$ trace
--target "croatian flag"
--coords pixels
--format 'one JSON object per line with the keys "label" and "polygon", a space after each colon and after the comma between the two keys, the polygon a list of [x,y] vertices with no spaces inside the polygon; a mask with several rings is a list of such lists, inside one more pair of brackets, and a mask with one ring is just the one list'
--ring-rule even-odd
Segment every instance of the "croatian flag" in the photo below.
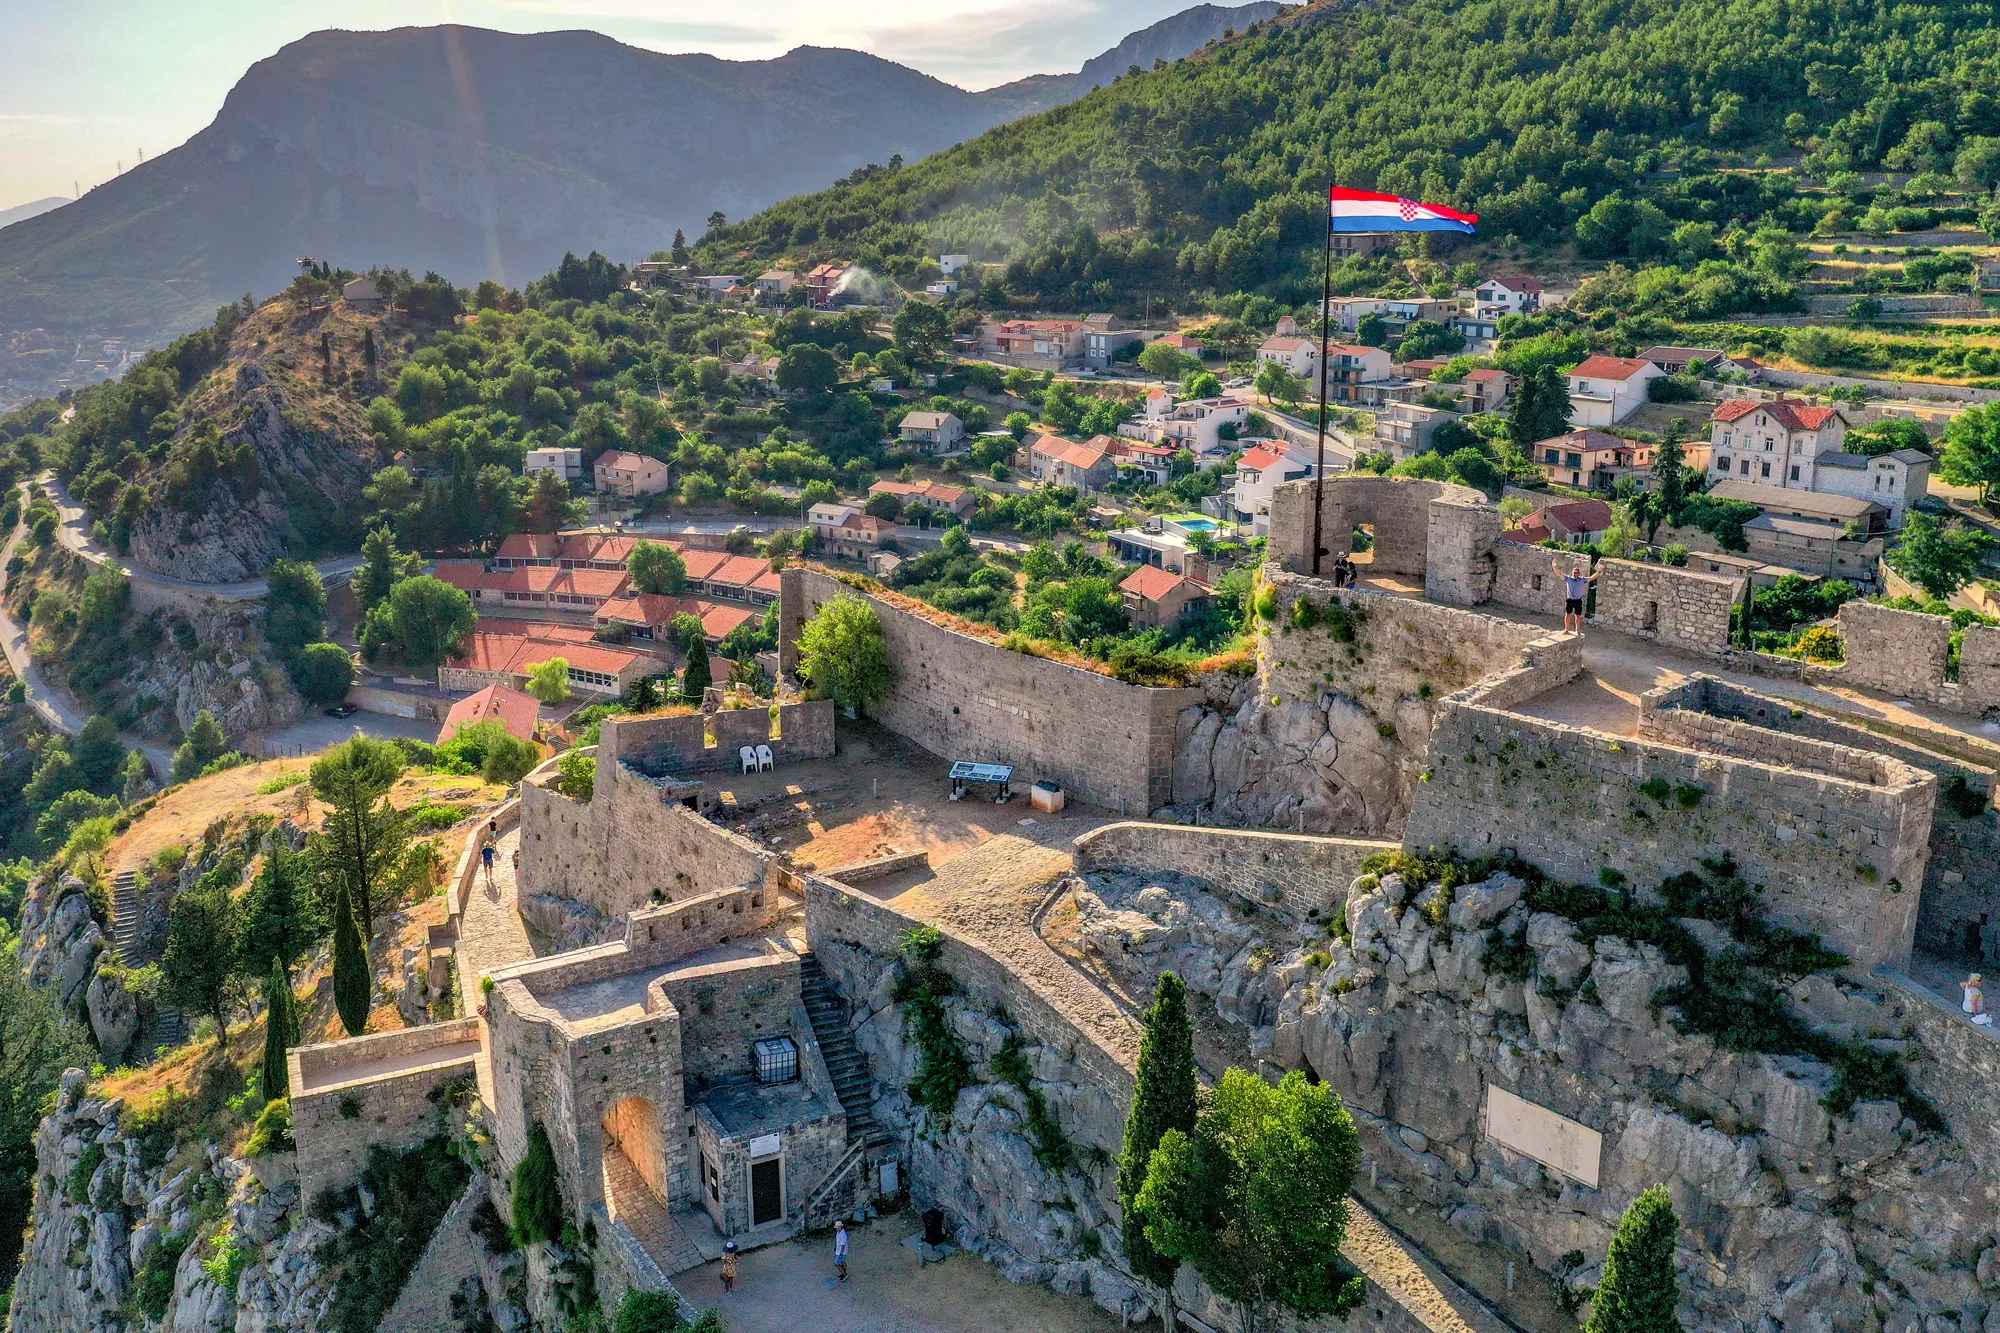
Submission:
{"label": "croatian flag", "polygon": [[1335,186],[1330,189],[1331,230],[1336,233],[1407,232],[1455,232],[1472,235],[1478,220],[1477,215],[1460,212],[1442,205],[1420,203],[1393,195],[1367,192]]}

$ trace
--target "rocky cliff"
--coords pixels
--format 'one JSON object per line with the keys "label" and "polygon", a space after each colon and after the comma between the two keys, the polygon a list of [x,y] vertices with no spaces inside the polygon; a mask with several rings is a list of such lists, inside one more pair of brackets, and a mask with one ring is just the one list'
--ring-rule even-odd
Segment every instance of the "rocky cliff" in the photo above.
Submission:
{"label": "rocky cliff", "polygon": [[63,1078],[57,1103],[38,1133],[33,1231],[12,1298],[9,1328],[15,1333],[133,1333],[148,1329],[182,1333],[314,1333],[330,1296],[313,1252],[334,1228],[300,1214],[297,1184],[287,1179],[287,1158],[280,1156],[249,1166],[212,1146],[188,1159],[162,1160],[146,1139],[123,1129],[124,1104],[87,1096],[84,1072],[72,1069]]}
{"label": "rocky cliff", "polygon": [[[1655,946],[1530,906],[1524,881],[1504,875],[1455,889],[1388,876],[1357,879],[1331,936],[1177,878],[1097,874],[1077,883],[1081,950],[1135,994],[1172,967],[1272,1071],[1309,1068],[1348,1100],[1378,1171],[1378,1202],[1441,1220],[1471,1241],[1531,1260],[1574,1304],[1586,1298],[1621,1210],[1647,1185],[1667,1183],[1681,1217],[1682,1318],[1691,1333],[2000,1329],[2000,1264],[1994,1208],[2000,1182],[1973,1118],[1938,1127],[1922,1104],[1892,1095],[1894,1075],[1859,1087],[1855,1073],[1808,1054],[1767,1054],[1686,1030],[1665,992],[1688,975]],[[1924,1088],[1985,1081],[1950,1045],[1919,1038],[1923,1000],[1907,991],[1820,971],[1792,981],[1779,1000],[1828,1041],[1856,1042]],[[1494,1084],[1596,1129],[1604,1135],[1601,1177],[1592,1189],[1484,1136],[1481,1105]],[[1681,923],[1726,959],[1732,943],[1711,921]]]}

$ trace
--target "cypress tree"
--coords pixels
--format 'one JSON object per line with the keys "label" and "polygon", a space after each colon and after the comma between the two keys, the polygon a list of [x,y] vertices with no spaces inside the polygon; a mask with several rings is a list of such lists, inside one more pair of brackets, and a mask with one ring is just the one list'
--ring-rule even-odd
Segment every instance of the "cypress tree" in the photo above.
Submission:
{"label": "cypress tree", "polygon": [[267,1029],[262,1068],[262,1088],[267,1101],[288,1097],[289,1088],[286,1053],[299,1037],[298,1020],[290,983],[283,962],[274,956],[265,985],[265,996],[267,1011]]}
{"label": "cypress tree", "polygon": [[683,698],[690,703],[700,703],[708,686],[713,682],[705,637],[697,635],[690,642],[687,649],[682,688]]}
{"label": "cypress tree", "polygon": [[1192,1029],[1183,981],[1170,970],[1159,977],[1153,1004],[1145,1011],[1135,1090],[1117,1169],[1125,1254],[1135,1273],[1164,1287],[1172,1281],[1177,1261],[1159,1253],[1144,1234],[1145,1219],[1135,1201],[1146,1179],[1149,1162],[1163,1135],[1171,1129],[1191,1134],[1197,1123],[1197,1078]]}
{"label": "cypress tree", "polygon": [[1586,1333],[1679,1333],[1682,1327],[1677,1318],[1678,1288],[1673,1261],[1678,1220],[1665,1187],[1656,1185],[1640,1195],[1626,1211],[1608,1249]]}
{"label": "cypress tree", "polygon": [[335,1004],[343,1025],[350,1036],[359,1036],[365,1031],[369,1012],[372,983],[366,941],[361,930],[344,876],[337,885],[334,908],[333,955],[333,981]]}
{"label": "cypress tree", "polygon": [[317,939],[299,880],[299,857],[279,839],[275,837],[246,900],[243,948],[244,972],[252,975],[260,965],[258,960],[275,958],[288,968],[296,964]]}

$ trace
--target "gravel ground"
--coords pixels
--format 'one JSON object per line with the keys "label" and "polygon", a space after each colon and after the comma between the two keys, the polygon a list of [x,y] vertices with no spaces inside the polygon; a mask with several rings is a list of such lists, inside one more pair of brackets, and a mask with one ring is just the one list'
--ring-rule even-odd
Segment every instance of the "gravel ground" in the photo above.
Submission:
{"label": "gravel ground", "polygon": [[719,1261],[681,1274],[673,1281],[686,1297],[703,1307],[720,1306],[732,1333],[1101,1333],[1121,1325],[1086,1298],[1061,1295],[1044,1286],[1014,1286],[979,1259],[959,1254],[939,1264],[921,1266],[916,1254],[900,1242],[919,1228],[915,1217],[907,1213],[883,1218],[853,1231],[849,1282],[832,1288],[831,1233],[755,1250],[740,1256],[736,1293],[726,1296],[721,1291]]}

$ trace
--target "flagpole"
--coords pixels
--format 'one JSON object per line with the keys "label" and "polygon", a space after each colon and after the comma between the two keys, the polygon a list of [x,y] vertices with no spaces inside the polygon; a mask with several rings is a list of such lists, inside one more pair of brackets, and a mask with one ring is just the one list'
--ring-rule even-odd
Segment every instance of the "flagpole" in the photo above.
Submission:
{"label": "flagpole", "polygon": [[1319,360],[1319,398],[1317,452],[1314,480],[1313,548],[1310,562],[1311,574],[1320,575],[1323,546],[1323,505],[1327,416],[1328,362],[1330,317],[1330,278],[1332,225],[1330,184],[1328,191],[1328,210],[1323,261],[1323,292],[1321,310],[1321,334]]}

